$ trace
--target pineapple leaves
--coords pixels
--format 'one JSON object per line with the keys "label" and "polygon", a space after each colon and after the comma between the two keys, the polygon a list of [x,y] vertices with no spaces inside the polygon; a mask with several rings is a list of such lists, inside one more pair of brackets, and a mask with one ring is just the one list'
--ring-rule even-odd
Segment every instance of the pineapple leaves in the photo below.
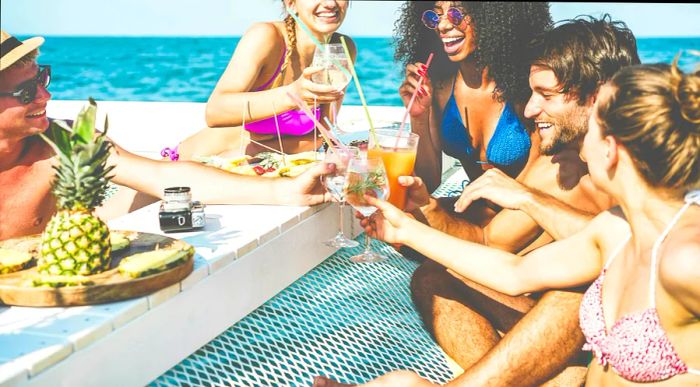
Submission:
{"label": "pineapple leaves", "polygon": [[[62,121],[53,121],[47,135],[41,134],[42,138],[50,144],[56,152],[59,163],[53,167],[56,172],[52,185],[59,209],[78,210],[86,210],[91,211],[104,201],[105,191],[111,178],[110,173],[115,167],[106,165],[112,145],[106,136],[106,130],[95,137],[96,102],[90,97],[90,104],[81,110],[72,128]],[[108,123],[105,118],[105,130]]]}
{"label": "pineapple leaves", "polygon": [[90,97],[89,100],[89,105],[84,106],[73,124],[73,131],[76,137],[75,139],[85,144],[91,142],[93,138],[95,130],[95,126],[97,106],[95,100]]}
{"label": "pineapple leaves", "polygon": [[69,154],[72,147],[70,135],[72,131],[65,121],[57,120],[51,122],[49,133],[49,137],[43,134],[39,134],[48,144],[52,146],[57,154]]}

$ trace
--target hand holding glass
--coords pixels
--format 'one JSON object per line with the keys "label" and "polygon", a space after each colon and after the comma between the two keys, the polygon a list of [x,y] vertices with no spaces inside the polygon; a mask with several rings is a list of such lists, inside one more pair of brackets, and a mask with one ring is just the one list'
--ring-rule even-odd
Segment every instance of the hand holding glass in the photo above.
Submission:
{"label": "hand holding glass", "polygon": [[401,210],[405,209],[406,195],[406,187],[401,186],[398,182],[399,176],[408,176],[412,175],[416,158],[417,147],[419,138],[417,134],[406,131],[404,131],[399,135],[399,130],[383,130],[377,129],[374,136],[369,136],[368,157],[382,157],[387,173],[391,194],[391,196],[388,201]]}
{"label": "hand holding glass", "polygon": [[347,169],[350,160],[359,155],[359,148],[347,146],[346,149],[334,148],[331,152],[330,148],[325,154],[324,162],[336,164],[336,168],[333,173],[323,176],[322,181],[326,189],[339,204],[340,212],[340,224],[338,233],[335,237],[324,242],[328,246],[338,248],[359,246],[359,242],[346,238],[343,231],[343,216],[345,201],[345,193],[344,189]]}
{"label": "hand holding glass", "polygon": [[[384,200],[389,196],[389,186],[385,168],[381,158],[373,157],[363,157],[366,156],[362,154],[358,157],[351,159],[348,165],[345,186],[346,201],[350,204],[365,217],[372,215],[377,209],[366,201],[364,197],[366,195],[372,196]],[[358,255],[351,257],[351,261],[356,262],[377,262],[386,259],[386,257],[378,253],[371,250],[370,241],[370,237],[366,234],[365,236],[366,244],[364,252]]]}
{"label": "hand holding glass", "polygon": [[[339,90],[344,89],[351,80],[348,76],[349,60],[341,44],[334,43],[323,45],[323,50],[316,49],[311,66],[324,68],[311,76],[311,80],[315,83],[333,86]],[[345,71],[341,70],[338,65],[344,66]]]}

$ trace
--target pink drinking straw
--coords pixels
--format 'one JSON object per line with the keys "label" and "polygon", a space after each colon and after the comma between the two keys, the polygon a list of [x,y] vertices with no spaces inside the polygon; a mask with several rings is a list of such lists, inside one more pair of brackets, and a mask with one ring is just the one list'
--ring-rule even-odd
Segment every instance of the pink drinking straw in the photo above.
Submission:
{"label": "pink drinking straw", "polygon": [[[316,126],[314,126],[314,146],[315,158],[317,158],[318,151],[317,140],[317,130],[318,130]],[[315,96],[314,97],[314,113],[317,109],[317,100]]]}
{"label": "pink drinking straw", "polygon": [[316,127],[320,130],[321,134],[324,138],[324,140],[328,143],[330,148],[333,149],[334,143],[339,147],[346,153],[348,148],[333,135],[316,119],[315,115],[310,112],[302,100],[297,96],[291,93],[286,93],[307,116],[315,123]]}
{"label": "pink drinking straw", "polygon": [[[398,144],[400,139],[413,104],[424,79],[424,76],[419,76],[418,84],[408,103],[406,111],[403,117],[401,125],[397,134],[396,142],[394,148],[398,148]],[[431,62],[434,54],[431,52],[426,62],[426,74]]]}

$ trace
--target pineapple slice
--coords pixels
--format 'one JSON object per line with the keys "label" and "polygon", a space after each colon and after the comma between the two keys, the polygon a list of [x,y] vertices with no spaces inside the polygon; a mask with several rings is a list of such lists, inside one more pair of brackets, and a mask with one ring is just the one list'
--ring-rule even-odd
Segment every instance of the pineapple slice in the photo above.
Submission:
{"label": "pineapple slice", "polygon": [[94,282],[87,277],[78,275],[50,275],[40,274],[31,278],[33,286],[37,287],[42,286],[46,286],[55,288],[73,286],[85,286],[92,285]]}
{"label": "pineapple slice", "polygon": [[122,259],[119,265],[119,272],[133,278],[142,277],[164,271],[180,264],[185,261],[194,253],[193,248],[185,249],[170,249],[166,248],[149,252],[139,253]]}
{"label": "pineapple slice", "polygon": [[122,234],[114,232],[110,233],[110,239],[112,253],[113,252],[129,247],[130,242],[128,238]]}
{"label": "pineapple slice", "polygon": [[0,274],[6,274],[11,273],[25,269],[31,262],[33,258],[31,254],[22,251],[6,248],[0,248]]}

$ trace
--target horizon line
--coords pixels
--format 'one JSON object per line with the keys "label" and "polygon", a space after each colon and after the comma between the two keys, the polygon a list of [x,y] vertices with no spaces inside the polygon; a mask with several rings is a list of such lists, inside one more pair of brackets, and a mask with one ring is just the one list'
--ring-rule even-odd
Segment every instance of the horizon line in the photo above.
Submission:
{"label": "horizon line", "polygon": [[[47,38],[239,38],[243,35],[156,35],[152,34],[146,35],[131,35],[127,34],[117,35],[65,34],[31,34],[21,33],[14,36],[27,37],[39,36]],[[700,35],[639,35],[635,38],[671,38],[700,39]],[[356,39],[359,38],[393,38],[393,35],[357,35],[350,38]]]}

